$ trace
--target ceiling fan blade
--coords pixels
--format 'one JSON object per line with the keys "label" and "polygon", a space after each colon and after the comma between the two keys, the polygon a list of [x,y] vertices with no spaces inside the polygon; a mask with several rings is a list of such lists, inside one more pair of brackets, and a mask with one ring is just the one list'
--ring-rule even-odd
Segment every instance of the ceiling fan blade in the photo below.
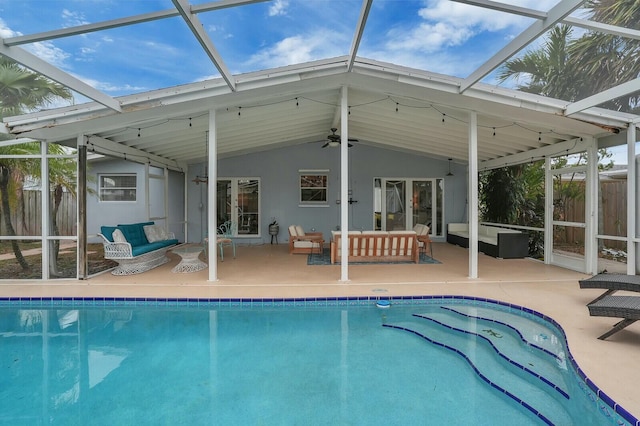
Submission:
{"label": "ceiling fan blade", "polygon": [[348,141],[351,142],[359,142],[359,140],[354,138],[349,138]]}
{"label": "ceiling fan blade", "polygon": [[349,143],[348,144],[349,149],[351,147],[353,147],[353,144]]}
{"label": "ceiling fan blade", "polygon": [[329,143],[328,142],[323,145],[322,146],[321,148],[325,148],[329,146]]}

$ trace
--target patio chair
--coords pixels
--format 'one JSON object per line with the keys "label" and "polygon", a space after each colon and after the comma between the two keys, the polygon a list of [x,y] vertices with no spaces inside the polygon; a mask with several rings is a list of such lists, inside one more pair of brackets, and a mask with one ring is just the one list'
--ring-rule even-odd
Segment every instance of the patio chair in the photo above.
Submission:
{"label": "patio chair", "polygon": [[216,244],[219,246],[220,252],[221,261],[224,261],[224,246],[232,246],[233,250],[233,257],[235,260],[236,254],[236,246],[233,237],[237,228],[237,224],[231,221],[227,221],[218,227]]}
{"label": "patio chair", "polygon": [[590,304],[594,303],[605,297],[610,295],[618,291],[625,291],[640,292],[640,276],[636,275],[612,274],[599,274],[589,278],[578,281],[581,289],[597,288],[606,290],[605,292],[589,303]]}
{"label": "patio chair", "polygon": [[430,257],[433,258],[433,253],[432,242],[429,235],[430,227],[426,225],[422,224],[416,224],[413,229],[416,232],[419,250],[420,253],[427,253],[427,250],[429,250]]}
{"label": "patio chair", "polygon": [[640,297],[636,296],[605,296],[598,300],[587,305],[591,316],[596,316],[622,318],[622,320],[615,324],[612,329],[597,338],[603,340],[634,323],[640,319]]}
{"label": "patio chair", "polygon": [[289,228],[289,254],[305,254],[322,253],[324,243],[323,234],[320,232],[305,232],[302,226],[298,225],[291,225]]}

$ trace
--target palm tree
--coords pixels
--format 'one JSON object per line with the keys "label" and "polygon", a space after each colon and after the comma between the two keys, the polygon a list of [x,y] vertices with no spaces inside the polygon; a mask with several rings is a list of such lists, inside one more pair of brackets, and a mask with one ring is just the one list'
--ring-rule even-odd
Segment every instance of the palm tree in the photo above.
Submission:
{"label": "palm tree", "polygon": [[568,46],[571,42],[572,31],[569,25],[558,25],[551,30],[543,46],[536,50],[530,50],[520,57],[509,60],[498,70],[498,79],[501,84],[510,79],[516,79],[518,90],[564,100],[575,101],[584,91],[584,87],[578,83],[585,81],[579,77],[580,70],[571,63]]}
{"label": "palm tree", "polygon": [[[569,45],[570,61],[572,66],[581,69],[591,91],[586,95],[591,95],[610,88],[618,84],[633,80],[640,76],[640,41],[634,39],[596,32],[589,32]],[[622,27],[640,30],[640,3],[636,0],[589,0],[586,7],[590,11],[592,20]],[[617,110],[631,112],[640,109],[640,92],[636,92],[620,99],[616,99],[606,103],[605,107]]]}
{"label": "palm tree", "polygon": [[[69,100],[73,98],[70,91],[64,87],[26,69],[6,58],[0,56],[0,119],[5,116],[16,115],[31,111],[60,99]],[[15,200],[16,189],[21,186],[25,176],[39,176],[39,168],[33,169],[34,162],[11,158],[0,159],[0,206],[2,210],[2,221],[8,236],[15,237],[17,234],[11,222],[10,209]],[[0,154],[7,155],[21,155],[40,154],[40,143],[25,143],[4,146],[0,146]],[[29,266],[21,251],[17,240],[11,240],[12,249],[17,260],[24,270],[28,270]]]}

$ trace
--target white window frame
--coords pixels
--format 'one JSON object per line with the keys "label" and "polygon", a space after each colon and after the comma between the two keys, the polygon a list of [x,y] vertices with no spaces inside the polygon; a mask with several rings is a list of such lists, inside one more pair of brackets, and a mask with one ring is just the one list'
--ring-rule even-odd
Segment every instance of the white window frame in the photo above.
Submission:
{"label": "white window frame", "polygon": [[[310,170],[300,169],[298,177],[298,189],[299,207],[329,207],[329,169],[315,170]],[[304,176],[309,176],[324,177],[325,181],[325,187],[304,187],[302,180]],[[324,200],[316,201],[303,200],[303,190],[307,190],[311,188],[320,191],[324,191]]]}
{"label": "white window frame", "polygon": [[[98,176],[98,194],[100,202],[116,202],[120,203],[125,202],[137,202],[138,190],[137,173],[99,173]],[[108,190],[113,190],[122,189],[131,190],[135,191],[135,195],[134,199],[128,200],[121,199],[119,200],[107,200],[103,199],[103,191]],[[122,176],[131,177],[135,177],[135,187],[103,187],[103,182],[105,178],[121,177]]]}

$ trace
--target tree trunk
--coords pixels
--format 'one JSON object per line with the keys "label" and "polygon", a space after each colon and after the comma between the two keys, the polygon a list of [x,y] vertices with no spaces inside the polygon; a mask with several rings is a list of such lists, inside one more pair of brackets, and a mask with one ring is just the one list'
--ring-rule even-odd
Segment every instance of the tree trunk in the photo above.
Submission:
{"label": "tree trunk", "polygon": [[[2,206],[2,217],[8,236],[16,237],[16,233],[12,225],[11,221],[9,201],[9,194],[8,187],[10,172],[9,168],[4,167],[0,167],[0,195]],[[17,240],[11,240],[12,249],[17,260],[25,272],[31,269],[20,249]]]}
{"label": "tree trunk", "polygon": [[[53,193],[54,195],[53,205],[51,213],[51,236],[59,236],[59,231],[57,223],[57,215],[61,202],[63,191],[61,185],[56,185]],[[51,260],[49,267],[51,276],[59,276],[58,265],[58,260],[60,245],[60,239],[52,240],[49,260]]]}

